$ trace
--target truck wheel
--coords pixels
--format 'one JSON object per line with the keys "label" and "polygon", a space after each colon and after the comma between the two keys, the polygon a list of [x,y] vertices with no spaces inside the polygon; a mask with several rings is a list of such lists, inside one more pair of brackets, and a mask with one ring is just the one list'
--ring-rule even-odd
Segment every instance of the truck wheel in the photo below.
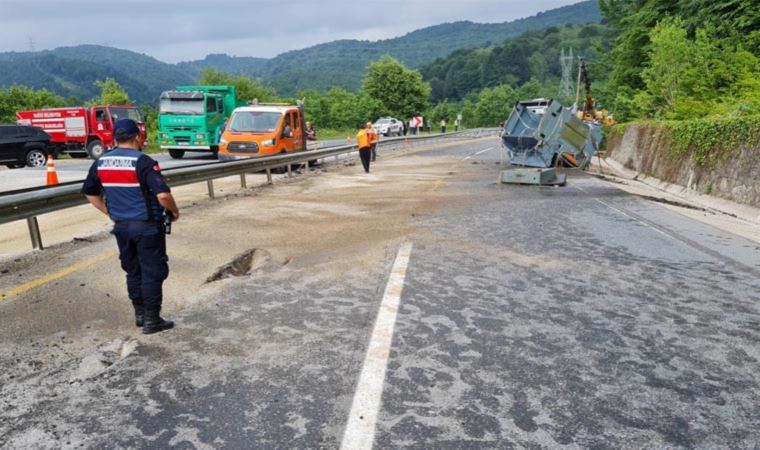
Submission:
{"label": "truck wheel", "polygon": [[47,154],[43,150],[35,148],[28,151],[25,158],[25,162],[27,166],[32,167],[41,167],[45,165],[47,161]]}
{"label": "truck wheel", "polygon": [[94,139],[87,144],[87,153],[91,159],[98,159],[104,153],[105,149],[100,140]]}
{"label": "truck wheel", "polygon": [[182,159],[185,153],[185,151],[180,149],[169,149],[169,153],[172,159]]}

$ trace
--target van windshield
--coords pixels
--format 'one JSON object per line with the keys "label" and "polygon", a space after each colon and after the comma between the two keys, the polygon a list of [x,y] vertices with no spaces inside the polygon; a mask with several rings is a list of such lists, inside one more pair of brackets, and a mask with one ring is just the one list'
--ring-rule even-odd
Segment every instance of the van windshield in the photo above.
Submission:
{"label": "van windshield", "polygon": [[204,114],[204,103],[202,98],[194,99],[183,99],[161,98],[160,103],[160,113],[163,114],[192,115],[200,115]]}
{"label": "van windshield", "polygon": [[276,112],[248,111],[239,111],[234,113],[230,123],[229,130],[233,132],[252,132],[256,133],[271,132],[275,131],[282,113]]}

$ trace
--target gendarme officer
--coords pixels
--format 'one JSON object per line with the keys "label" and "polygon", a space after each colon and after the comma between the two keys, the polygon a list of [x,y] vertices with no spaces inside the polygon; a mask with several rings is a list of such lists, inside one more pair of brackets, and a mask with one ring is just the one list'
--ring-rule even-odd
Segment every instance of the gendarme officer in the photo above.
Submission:
{"label": "gendarme officer", "polygon": [[82,190],[90,203],[113,220],[115,224],[113,231],[119,247],[121,266],[126,273],[128,295],[134,306],[136,325],[143,327],[143,334],[151,334],[173,328],[173,322],[165,320],[160,316],[162,301],[162,284],[169,272],[164,221],[165,213],[173,222],[179,218],[179,210],[156,161],[141,152],[143,143],[137,123],[130,119],[119,119],[114,124],[114,136],[117,146],[92,164]]}

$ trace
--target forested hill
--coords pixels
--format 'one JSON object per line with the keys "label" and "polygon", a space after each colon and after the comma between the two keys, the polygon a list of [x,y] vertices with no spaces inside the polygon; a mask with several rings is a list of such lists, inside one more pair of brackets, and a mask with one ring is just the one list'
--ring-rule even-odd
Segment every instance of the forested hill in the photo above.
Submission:
{"label": "forested hill", "polygon": [[[412,68],[419,68],[458,49],[482,47],[498,43],[527,31],[568,24],[582,24],[601,21],[601,14],[596,0],[589,0],[539,13],[534,16],[503,23],[482,24],[465,21],[442,24],[421,29],[396,38],[372,42],[368,41],[342,40],[284,53],[270,60],[262,66],[259,60],[250,61],[250,66],[239,65],[238,72],[262,77],[282,95],[290,95],[304,89],[325,90],[338,85],[352,91],[358,90],[367,63],[389,54]],[[209,66],[217,68],[214,61],[203,60],[183,64],[200,68]],[[245,59],[229,57],[229,62],[240,60],[243,64]]]}
{"label": "forested hill", "polygon": [[433,101],[462,99],[469,93],[479,91],[484,88],[505,84],[516,87],[533,80],[543,86],[554,86],[551,96],[556,96],[561,76],[560,56],[562,51],[574,50],[574,56],[587,58],[592,69],[596,69],[596,64],[600,59],[600,51],[608,41],[614,37],[609,28],[599,24],[552,27],[537,31],[529,31],[495,46],[487,48],[459,50],[443,58],[439,58],[421,70],[423,77],[430,82],[432,90],[431,96]]}
{"label": "forested hill", "polygon": [[360,86],[367,64],[389,54],[413,68],[419,68],[456,50],[492,45],[529,30],[543,29],[547,27],[601,21],[601,14],[596,0],[588,0],[579,3],[543,12],[533,16],[505,23],[479,24],[465,21],[438,25],[418,30],[397,38],[378,41],[341,40],[284,53],[272,59],[249,57],[234,57],[223,54],[207,55],[204,59],[176,64],[167,64],[149,56],[125,50],[93,45],[60,48],[48,51],[0,53],[0,88],[16,84],[37,88],[45,88],[63,97],[92,98],[100,92],[93,82],[111,77],[124,87],[132,98],[138,102],[155,102],[160,92],[179,84],[191,84],[197,80],[202,68],[209,67],[235,74],[244,74],[259,77],[282,96],[290,96],[303,89],[325,90],[337,86],[356,91]]}
{"label": "forested hill", "polygon": [[145,55],[126,50],[94,45],[83,45],[72,47],[64,47],[49,51],[0,53],[0,87],[5,87],[15,84],[23,85],[37,89],[44,88],[64,97],[75,97],[79,99],[90,99],[100,94],[100,89],[94,83],[109,77],[115,79],[129,93],[130,97],[139,102],[155,102],[162,91],[178,84],[193,84],[197,77],[197,73],[184,70],[175,65],[165,63]]}

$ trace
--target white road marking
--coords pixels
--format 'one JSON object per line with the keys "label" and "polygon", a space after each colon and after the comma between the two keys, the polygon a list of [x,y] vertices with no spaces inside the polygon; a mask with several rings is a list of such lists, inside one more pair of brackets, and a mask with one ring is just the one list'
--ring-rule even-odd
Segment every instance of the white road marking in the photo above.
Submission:
{"label": "white road marking", "polygon": [[371,450],[373,445],[377,418],[381,404],[381,400],[386,370],[391,347],[395,323],[407,268],[413,244],[408,243],[399,248],[379,310],[365,358],[341,445],[341,450]]}
{"label": "white road marking", "polygon": [[496,147],[489,147],[485,149],[480,151],[473,154],[471,154],[461,160],[466,160],[470,159],[470,158],[494,149]]}
{"label": "white road marking", "polygon": [[674,237],[660,229],[627,213],[626,212],[603,201],[599,199],[594,199],[594,200],[623,215],[661,234],[669,238],[674,239]]}

